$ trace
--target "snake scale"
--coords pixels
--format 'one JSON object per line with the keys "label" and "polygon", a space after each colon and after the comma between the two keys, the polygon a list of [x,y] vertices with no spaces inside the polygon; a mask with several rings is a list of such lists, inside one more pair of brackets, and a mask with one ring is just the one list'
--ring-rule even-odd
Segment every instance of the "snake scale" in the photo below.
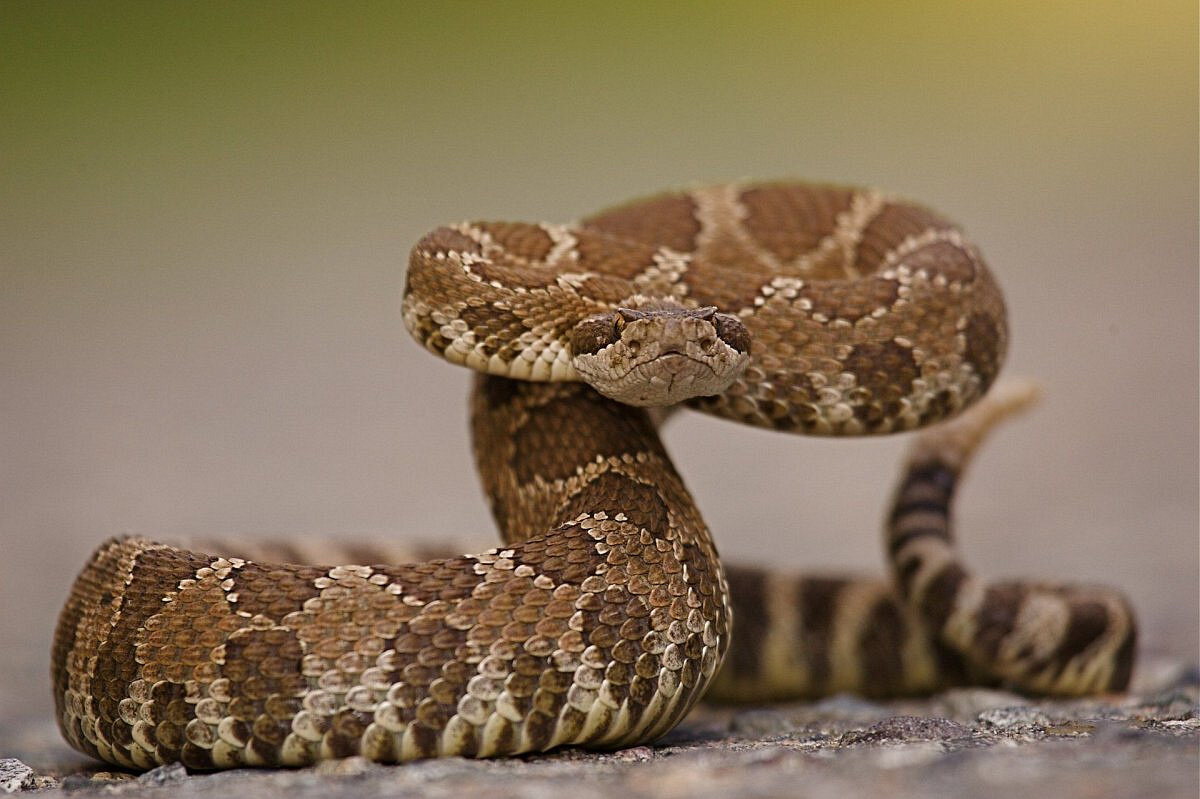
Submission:
{"label": "snake scale", "polygon": [[[75,749],[120,766],[143,769],[177,760],[194,769],[305,764],[355,754],[386,763],[447,755],[493,757],[574,745],[604,749],[651,741],[670,729],[701,696],[745,701],[809,697],[847,689],[875,696],[925,692],[957,683],[1004,684],[1028,692],[1068,694],[1122,690],[1130,679],[1135,639],[1134,617],[1124,597],[1108,588],[983,580],[956,555],[950,523],[951,497],[970,455],[992,423],[1030,400],[1028,386],[987,391],[1003,361],[1007,336],[1003,297],[978,252],[955,225],[925,208],[875,191],[799,183],[719,185],[641,199],[572,224],[468,223],[436,229],[411,250],[403,310],[406,326],[427,349],[479,372],[471,400],[476,464],[505,545],[480,554],[387,565],[363,548],[359,565],[325,566],[206,554],[141,538],[110,539],[95,552],[72,587],[53,642],[52,673],[60,730]],[[833,578],[722,566],[706,526],[656,434],[654,409],[681,403],[724,418],[777,430],[824,435],[886,434],[941,422],[916,437],[886,527],[892,579]]]}

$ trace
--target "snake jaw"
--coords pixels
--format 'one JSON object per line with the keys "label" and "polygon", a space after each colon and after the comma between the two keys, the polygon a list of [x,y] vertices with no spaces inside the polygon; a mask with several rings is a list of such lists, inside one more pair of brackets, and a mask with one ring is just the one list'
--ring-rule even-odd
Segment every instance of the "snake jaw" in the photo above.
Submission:
{"label": "snake jaw", "polygon": [[603,395],[627,404],[646,407],[672,405],[694,397],[719,394],[731,385],[749,363],[750,333],[736,317],[716,312],[716,307],[689,309],[677,307],[623,308],[583,319],[571,332],[572,365],[585,381]]}

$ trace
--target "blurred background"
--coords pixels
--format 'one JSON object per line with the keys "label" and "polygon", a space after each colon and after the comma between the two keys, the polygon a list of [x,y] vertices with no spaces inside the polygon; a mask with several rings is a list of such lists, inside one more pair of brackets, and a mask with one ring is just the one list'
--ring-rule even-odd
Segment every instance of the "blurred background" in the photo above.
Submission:
{"label": "blurred background", "polygon": [[[47,657],[54,619],[72,578],[96,543],[113,534],[337,535],[492,542],[492,526],[474,479],[465,422],[468,373],[429,357],[404,332],[398,310],[408,247],[427,229],[462,218],[561,221],[665,187],[750,177],[870,183],[923,200],[960,221],[983,249],[1008,294],[1014,338],[1006,372],[1044,380],[1047,401],[988,445],[961,497],[958,516],[967,559],[985,573],[1106,582],[1128,591],[1142,615],[1144,651],[1194,659],[1197,646],[1197,10],[1194,2],[1003,2],[623,3],[3,3],[0,23],[0,726],[51,718]],[[691,415],[670,425],[666,440],[728,558],[800,568],[882,569],[879,524],[905,439],[801,440]]]}

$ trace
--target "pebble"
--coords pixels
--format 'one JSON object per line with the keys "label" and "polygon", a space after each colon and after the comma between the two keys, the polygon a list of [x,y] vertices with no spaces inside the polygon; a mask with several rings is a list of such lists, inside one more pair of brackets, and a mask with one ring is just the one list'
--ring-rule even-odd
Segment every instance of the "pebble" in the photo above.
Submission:
{"label": "pebble", "polygon": [[31,786],[33,781],[34,773],[32,768],[16,758],[5,758],[0,760],[0,793],[14,793]]}
{"label": "pebble", "polygon": [[851,731],[842,736],[841,743],[848,745],[886,741],[944,741],[966,737],[971,734],[971,730],[949,719],[936,717],[896,716],[876,723],[864,730]]}
{"label": "pebble", "polygon": [[1024,706],[1012,706],[985,710],[977,715],[976,719],[983,726],[991,729],[1004,730],[1015,728],[1035,726],[1045,727],[1051,724],[1051,720],[1046,714],[1035,708]]}
{"label": "pebble", "polygon": [[181,763],[177,762],[157,767],[141,775],[137,780],[141,784],[157,786],[174,782],[185,779],[188,775],[186,768]]}

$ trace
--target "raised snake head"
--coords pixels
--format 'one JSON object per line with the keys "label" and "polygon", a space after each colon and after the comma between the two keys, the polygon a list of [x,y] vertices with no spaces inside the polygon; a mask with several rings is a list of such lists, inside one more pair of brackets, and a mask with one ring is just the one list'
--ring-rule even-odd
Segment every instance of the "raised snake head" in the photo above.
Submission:
{"label": "raised snake head", "polygon": [[605,396],[634,406],[666,406],[699,396],[708,396],[722,392],[745,370],[750,358],[751,334],[737,317],[719,312],[713,306],[692,309],[655,303],[641,308],[621,307],[614,311],[588,317],[577,323],[571,333],[572,364],[583,380]]}

